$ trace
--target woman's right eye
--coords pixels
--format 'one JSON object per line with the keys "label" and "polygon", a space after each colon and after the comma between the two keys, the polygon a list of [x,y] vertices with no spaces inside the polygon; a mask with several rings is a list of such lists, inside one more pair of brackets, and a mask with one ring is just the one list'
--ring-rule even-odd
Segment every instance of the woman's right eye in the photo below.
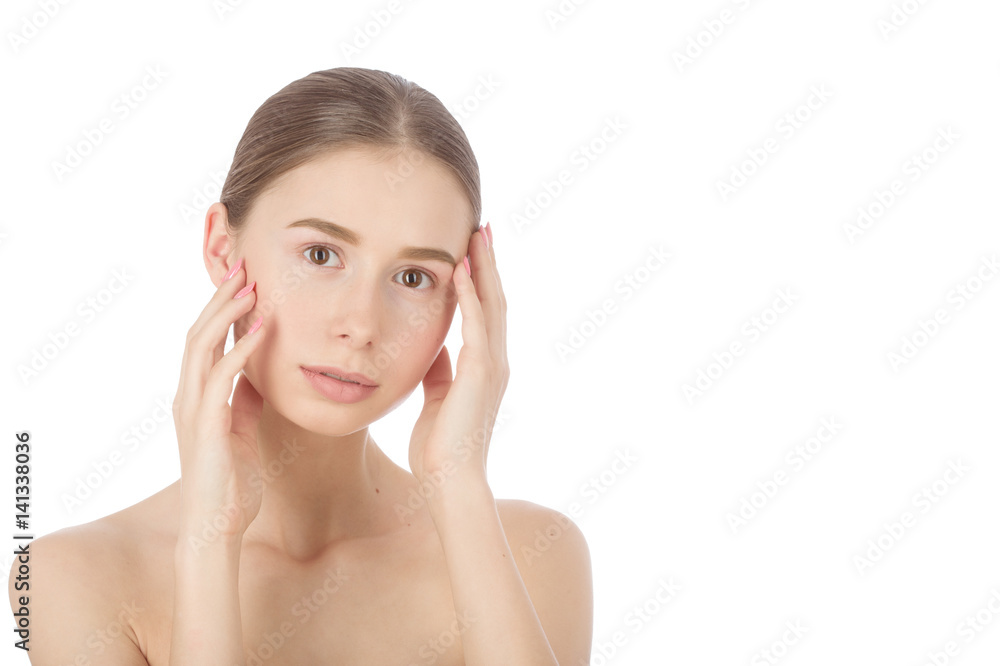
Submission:
{"label": "woman's right eye", "polygon": [[321,245],[316,245],[308,248],[303,252],[308,254],[308,259],[317,266],[325,266],[327,261],[332,257],[337,256],[335,252],[329,247]]}

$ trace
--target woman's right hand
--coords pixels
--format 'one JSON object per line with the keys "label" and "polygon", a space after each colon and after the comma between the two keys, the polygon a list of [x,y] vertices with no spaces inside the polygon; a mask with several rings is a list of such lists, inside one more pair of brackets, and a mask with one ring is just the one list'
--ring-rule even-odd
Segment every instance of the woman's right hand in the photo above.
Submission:
{"label": "woman's right hand", "polygon": [[[181,539],[195,538],[205,541],[216,538],[239,540],[259,511],[262,489],[257,439],[257,431],[263,400],[245,376],[241,373],[234,392],[232,383],[262,339],[262,329],[243,335],[228,353],[224,352],[230,326],[254,307],[256,299],[253,282],[246,290],[246,275],[241,259],[235,266],[235,274],[222,282],[187,335],[179,385],[173,404],[173,415],[178,441],[181,469]],[[232,406],[227,401],[233,392]],[[234,298],[242,290],[244,295]]]}

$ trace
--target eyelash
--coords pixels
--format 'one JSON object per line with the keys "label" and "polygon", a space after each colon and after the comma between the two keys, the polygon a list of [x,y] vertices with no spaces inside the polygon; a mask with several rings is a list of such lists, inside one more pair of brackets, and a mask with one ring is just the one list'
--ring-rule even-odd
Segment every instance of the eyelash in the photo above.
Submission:
{"label": "eyelash", "polygon": [[[432,275],[420,269],[412,268],[406,268],[402,273],[411,272],[420,273],[426,277],[431,283],[431,287],[412,287],[404,284],[401,286],[406,286],[412,291],[428,290],[436,286],[436,281]],[[304,255],[313,249],[320,248],[325,250],[336,256],[343,261],[337,250],[332,247],[320,244],[308,246],[303,252]],[[318,264],[307,258],[312,265],[321,268],[327,267],[321,264]]]}

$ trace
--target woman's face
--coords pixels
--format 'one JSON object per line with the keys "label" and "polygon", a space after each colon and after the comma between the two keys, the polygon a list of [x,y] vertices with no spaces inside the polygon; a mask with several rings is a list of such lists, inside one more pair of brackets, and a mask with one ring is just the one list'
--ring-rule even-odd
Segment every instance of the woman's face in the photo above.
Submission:
{"label": "woman's face", "polygon": [[[368,148],[351,148],[328,153],[283,175],[255,202],[231,263],[243,255],[248,282],[256,280],[257,302],[251,311],[236,322],[235,335],[240,338],[261,313],[266,336],[243,370],[255,388],[276,411],[308,431],[330,435],[348,434],[369,425],[402,403],[418,385],[441,349],[455,312],[457,297],[451,276],[455,265],[467,254],[471,231],[472,208],[456,177],[433,158],[411,149],[387,158]],[[329,366],[366,375],[378,387],[366,397],[354,403],[338,402],[317,390],[302,367]]]}

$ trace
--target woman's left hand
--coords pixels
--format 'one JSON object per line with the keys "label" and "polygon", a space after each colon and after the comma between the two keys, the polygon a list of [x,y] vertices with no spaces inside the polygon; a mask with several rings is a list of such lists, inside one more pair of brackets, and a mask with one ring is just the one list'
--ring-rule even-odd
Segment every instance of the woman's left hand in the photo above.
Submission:
{"label": "woman's left hand", "polygon": [[462,347],[459,353],[454,381],[448,350],[444,345],[423,379],[424,407],[416,422],[410,441],[409,460],[411,470],[422,486],[426,480],[438,488],[455,478],[486,483],[486,456],[493,428],[509,376],[506,348],[506,303],[496,265],[493,246],[487,247],[487,233],[483,227],[473,233],[468,246],[472,275],[467,274],[464,262],[458,264],[453,273],[462,319]]}

